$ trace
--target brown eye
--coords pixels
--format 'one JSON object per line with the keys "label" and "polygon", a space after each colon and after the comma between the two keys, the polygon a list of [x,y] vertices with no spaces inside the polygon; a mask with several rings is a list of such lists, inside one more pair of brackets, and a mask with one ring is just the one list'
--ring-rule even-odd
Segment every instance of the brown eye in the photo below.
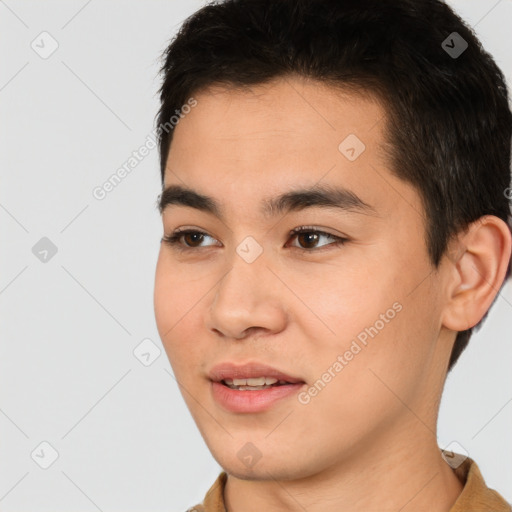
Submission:
{"label": "brown eye", "polygon": [[341,245],[349,240],[317,229],[305,226],[295,229],[289,234],[299,242],[299,246],[293,246],[299,249],[310,252],[315,252],[314,250],[317,246],[318,241],[323,237],[329,238],[335,241],[331,244],[324,244],[320,246],[320,248],[331,245]]}
{"label": "brown eye", "polygon": [[201,244],[204,238],[204,234],[199,232],[189,232],[181,235],[185,241],[188,246],[195,247],[195,244]]}
{"label": "brown eye", "polygon": [[[291,231],[289,235],[293,239],[297,239],[299,246],[291,245],[296,249],[311,253],[323,250],[323,247],[342,245],[350,239],[335,235],[307,226],[302,226]],[[203,241],[207,238],[215,239],[206,233],[198,230],[185,229],[176,231],[170,235],[164,236],[161,241],[175,249],[181,251],[191,251],[209,247],[216,244],[202,246]],[[318,242],[322,237],[329,238],[334,242],[318,246]]]}
{"label": "brown eye", "polygon": [[299,233],[297,236],[297,240],[300,242],[301,246],[305,244],[305,248],[314,248],[316,243],[318,243],[320,236],[318,233],[312,232],[306,232],[304,233]]}
{"label": "brown eye", "polygon": [[[178,250],[190,250],[202,248],[200,244],[204,241],[205,237],[214,238],[203,232],[196,230],[188,230],[179,230],[170,235],[164,236],[161,241],[174,248]],[[185,240],[184,245],[181,241],[181,238]]]}

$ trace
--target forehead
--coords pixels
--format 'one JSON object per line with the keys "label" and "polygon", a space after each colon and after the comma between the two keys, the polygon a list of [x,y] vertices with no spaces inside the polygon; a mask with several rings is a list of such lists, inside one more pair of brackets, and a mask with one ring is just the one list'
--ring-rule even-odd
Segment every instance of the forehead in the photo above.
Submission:
{"label": "forehead", "polygon": [[[297,187],[305,188],[317,185],[342,186],[358,195],[366,203],[387,211],[397,206],[396,197],[387,202],[382,193],[387,181],[394,189],[409,186],[390,175],[384,155],[387,143],[384,137],[386,114],[384,107],[373,97],[331,87],[317,81],[289,77],[242,90],[223,86],[210,87],[194,94],[197,104],[188,114],[184,115],[175,128],[166,166],[165,185],[183,185],[227,203],[255,202],[255,211],[262,211],[255,198],[269,197]],[[414,202],[419,198],[409,197]]]}
{"label": "forehead", "polygon": [[212,140],[222,140],[230,149],[241,144],[260,141],[269,149],[280,146],[285,140],[291,144],[308,137],[317,147],[320,140],[324,149],[329,146],[337,150],[339,143],[346,134],[355,133],[368,145],[383,143],[381,139],[382,130],[373,129],[385,119],[385,110],[376,97],[366,92],[356,93],[340,87],[335,88],[318,81],[295,76],[276,79],[268,83],[255,85],[243,89],[222,85],[211,86],[193,95],[198,105],[181,120],[175,129],[174,140],[187,144],[191,130],[196,137],[202,136],[205,143]]}

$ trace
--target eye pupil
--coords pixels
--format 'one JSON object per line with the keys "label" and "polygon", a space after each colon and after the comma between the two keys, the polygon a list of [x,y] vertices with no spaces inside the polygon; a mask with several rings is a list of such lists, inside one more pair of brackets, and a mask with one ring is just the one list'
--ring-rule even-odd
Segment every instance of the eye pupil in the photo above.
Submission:
{"label": "eye pupil", "polygon": [[187,243],[187,244],[190,243],[186,239],[188,237],[195,238],[191,245],[194,245],[194,243],[201,243],[204,235],[200,233],[196,232],[194,233],[188,233],[184,235],[184,237]]}
{"label": "eye pupil", "polygon": [[[319,235],[316,233],[310,232],[307,232],[299,234],[299,238],[304,237],[302,238],[310,239],[306,241],[306,245],[317,242],[317,239],[316,239]],[[309,248],[309,247],[310,246],[306,247]],[[302,245],[302,240],[301,243]]]}

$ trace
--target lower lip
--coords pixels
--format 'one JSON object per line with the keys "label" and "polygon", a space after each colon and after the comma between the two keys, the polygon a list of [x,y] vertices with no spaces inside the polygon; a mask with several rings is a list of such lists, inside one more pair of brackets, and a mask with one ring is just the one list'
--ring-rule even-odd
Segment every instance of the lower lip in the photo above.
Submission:
{"label": "lower lip", "polygon": [[219,382],[212,381],[212,393],[214,398],[222,407],[231,412],[250,413],[261,412],[268,409],[279,400],[296,395],[305,383],[290,384],[270,387],[262,390],[240,390],[232,389]]}

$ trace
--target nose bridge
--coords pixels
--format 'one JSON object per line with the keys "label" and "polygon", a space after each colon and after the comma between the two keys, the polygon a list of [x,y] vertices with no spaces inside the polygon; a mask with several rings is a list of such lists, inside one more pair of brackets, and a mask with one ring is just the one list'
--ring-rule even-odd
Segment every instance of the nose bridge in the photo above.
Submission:
{"label": "nose bridge", "polygon": [[238,300],[241,303],[246,303],[245,298],[253,296],[256,290],[258,283],[265,279],[264,275],[270,271],[267,269],[268,259],[263,247],[253,236],[249,235],[244,238],[235,248],[229,260],[230,268],[221,281],[217,290],[216,301],[221,294],[225,295],[229,298]]}
{"label": "nose bridge", "polygon": [[268,286],[268,278],[276,279],[267,267],[268,263],[267,255],[262,246],[250,235],[242,240],[235,248],[229,260],[229,267],[217,286],[213,300],[210,306],[210,327],[232,338],[239,338],[243,332],[252,327],[264,328],[272,330],[278,328],[282,321],[282,315],[271,296],[277,288]]}

